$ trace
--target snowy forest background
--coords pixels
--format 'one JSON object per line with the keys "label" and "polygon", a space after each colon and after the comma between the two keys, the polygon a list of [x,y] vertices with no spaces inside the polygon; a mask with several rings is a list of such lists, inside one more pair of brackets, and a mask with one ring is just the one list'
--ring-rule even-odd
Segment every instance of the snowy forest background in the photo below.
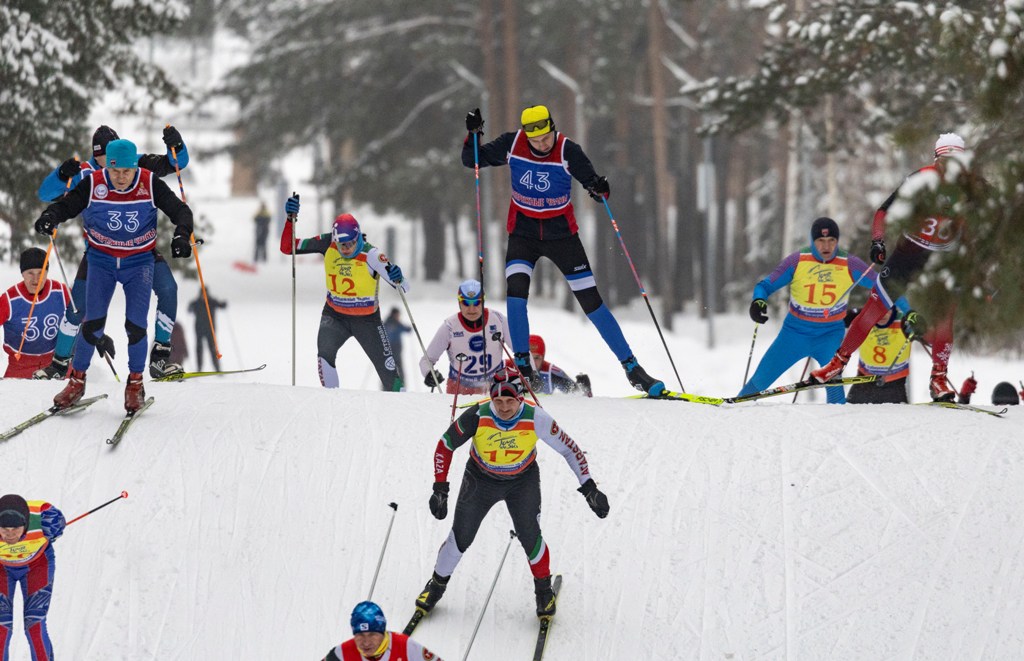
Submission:
{"label": "snowy forest background", "polygon": [[[246,196],[268,188],[316,188],[321,223],[352,204],[403,217],[419,226],[413,274],[424,281],[475,275],[476,259],[463,248],[476,231],[472,173],[458,161],[466,110],[482,107],[488,139],[516,127],[524,105],[548,104],[560,129],[582,145],[612,188],[611,206],[664,327],[671,329],[673,311],[718,312],[745,308],[751,285],[783,256],[804,243],[811,219],[827,214],[839,222],[847,249],[866,257],[871,213],[908,173],[929,162],[936,134],[956,130],[971,148],[971,176],[954,183],[969,195],[970,232],[961,250],[934,261],[914,304],[955,296],[960,304],[958,345],[1018,348],[1023,305],[1020,223],[1024,205],[1024,126],[1021,122],[1024,0],[944,2],[749,0],[667,2],[603,0],[352,1],[298,0],[102,0],[81,4],[12,0],[0,7],[0,135],[6,154],[0,165],[0,257],[10,260],[33,239],[31,225],[42,207],[34,193],[43,176],[72,153],[88,155],[91,110],[114,95],[122,112],[143,115],[153,136],[167,120],[181,127],[193,160],[231,153],[233,193]],[[614,306],[637,296],[637,287],[604,213],[577,190],[586,243],[606,296]],[[481,173],[488,286],[499,286],[508,183],[506,171]],[[541,268],[536,295],[567,296],[554,269]],[[298,182],[284,164],[295,153],[309,161],[309,176]],[[228,40],[236,56],[229,62],[210,58],[216,41]]]}

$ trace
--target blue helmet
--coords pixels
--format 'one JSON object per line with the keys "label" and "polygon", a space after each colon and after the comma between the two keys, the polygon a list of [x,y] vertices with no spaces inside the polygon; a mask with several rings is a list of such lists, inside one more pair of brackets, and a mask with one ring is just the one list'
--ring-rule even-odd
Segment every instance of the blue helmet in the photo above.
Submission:
{"label": "blue helmet", "polygon": [[381,608],[376,603],[369,601],[363,601],[356,605],[352,613],[350,623],[354,634],[370,632],[375,632],[382,633],[386,632],[386,620]]}
{"label": "blue helmet", "polygon": [[338,216],[333,223],[332,232],[332,239],[336,245],[353,241],[357,241],[355,253],[362,252],[364,242],[362,233],[358,223],[352,214],[345,213]]}

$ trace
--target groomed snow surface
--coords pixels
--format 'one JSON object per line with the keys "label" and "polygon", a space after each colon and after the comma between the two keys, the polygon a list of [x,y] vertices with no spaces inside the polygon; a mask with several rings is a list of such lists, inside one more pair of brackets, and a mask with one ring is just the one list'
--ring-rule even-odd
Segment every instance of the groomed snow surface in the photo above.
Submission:
{"label": "groomed snow surface", "polygon": [[[585,318],[538,299],[531,308],[534,329],[546,337],[549,357],[571,373],[589,372],[597,397],[548,396],[542,403],[587,452],[591,470],[611,502],[611,515],[600,521],[589,510],[567,465],[544,445],[540,451],[544,536],[565,582],[546,659],[1024,659],[1024,451],[1020,409],[1002,418],[916,405],[829,406],[803,395],[729,407],[624,399],[631,391],[617,363]],[[157,400],[115,450],[104,443],[121,418],[122,387],[97,360],[90,369],[87,394],[110,393],[110,399],[72,417],[53,419],[1,445],[2,490],[51,501],[71,518],[127,489],[129,497],[71,526],[56,544],[57,566],[49,629],[59,658],[95,660],[318,659],[349,634],[348,616],[355,603],[366,598],[391,515],[390,501],[399,505],[374,595],[395,629],[402,629],[451,524],[429,514],[433,448],[449,421],[451,398],[427,391],[415,373],[408,393],[382,393],[369,364],[353,341],[339,353],[342,390],[325,391],[316,384],[315,339],[323,293],[322,264],[303,258],[298,267],[298,387],[291,387],[291,267],[271,236],[271,261],[251,274],[231,265],[249,260],[255,200],[197,200],[197,210],[215,219],[216,233],[202,250],[204,274],[213,294],[230,302],[217,318],[225,368],[268,363],[258,374],[145,386]],[[510,518],[501,506],[491,511],[436,609],[415,637],[447,660],[461,659],[509,538]],[[705,321],[681,314],[667,340],[688,391],[726,396],[739,390],[753,327],[744,315],[717,317],[715,349],[707,349]],[[522,549],[514,542],[469,657],[478,660],[530,659],[536,628],[530,574]],[[414,284],[408,299],[425,342],[454,307],[455,276],[434,284],[419,282],[414,261],[399,261]],[[615,311],[647,371],[677,386],[645,305]],[[950,365],[956,386],[973,369],[981,384],[974,401],[985,405],[996,382],[1024,376],[1019,356],[968,356],[956,351]],[[0,429],[47,407],[60,383],[0,381]],[[125,377],[122,295],[117,293],[107,329],[118,344],[117,368]],[[915,353],[912,397],[925,397],[927,359]],[[28,659],[18,596],[12,659]],[[198,290],[192,281],[181,283],[179,322],[192,327],[185,306]],[[776,314],[760,332],[754,364],[780,328]],[[463,447],[452,471],[452,507],[468,452]],[[418,354],[415,336],[406,335],[404,365],[411,372]],[[380,232],[376,218],[358,213],[372,241]],[[389,290],[381,292],[384,311],[402,302]],[[17,269],[4,266],[4,284],[14,283]],[[491,303],[503,310],[501,286]],[[779,382],[799,378],[800,365]],[[316,232],[300,219],[300,234]]]}

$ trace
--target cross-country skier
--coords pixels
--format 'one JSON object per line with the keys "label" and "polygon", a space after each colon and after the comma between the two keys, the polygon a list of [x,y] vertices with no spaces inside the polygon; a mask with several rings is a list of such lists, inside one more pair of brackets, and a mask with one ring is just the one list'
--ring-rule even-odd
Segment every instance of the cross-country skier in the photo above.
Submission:
{"label": "cross-country skier", "polygon": [[[908,403],[907,382],[909,376],[911,347],[904,332],[902,319],[895,309],[886,313],[871,330],[859,349],[858,375],[873,374],[884,381],[881,385],[877,382],[852,384],[846,400],[852,404]],[[850,324],[860,311],[855,308],[847,311],[846,322]]]}
{"label": "cross-country skier", "polygon": [[441,598],[458,563],[473,541],[484,518],[495,504],[504,501],[534,577],[537,616],[553,615],[556,607],[551,585],[550,554],[540,530],[541,495],[539,467],[537,463],[537,442],[542,441],[562,455],[576,476],[588,505],[598,517],[605,518],[609,511],[608,499],[598,488],[591,475],[585,453],[545,410],[523,402],[523,387],[518,373],[502,369],[496,372],[490,388],[490,401],[474,405],[453,422],[438,442],[435,452],[433,493],[429,501],[430,512],[440,521],[447,516],[449,487],[448,474],[454,451],[471,441],[470,453],[455,509],[452,529],[439,550],[432,575],[416,601],[416,606],[429,612]]}
{"label": "cross-country skier", "polygon": [[[503,366],[503,344],[509,336],[507,319],[498,311],[484,307],[482,287],[479,281],[471,279],[461,283],[457,291],[459,312],[444,320],[436,332],[419,364],[424,383],[429,387],[438,387],[445,379],[433,366],[443,353],[447,353],[449,363],[447,393],[455,394],[457,383],[459,394],[478,394],[487,392],[494,373]],[[457,358],[461,353],[466,356],[460,365]],[[495,333],[501,333],[496,340]]]}
{"label": "cross-country skier", "polygon": [[9,649],[13,634],[13,604],[16,586],[20,584],[24,602],[23,615],[26,636],[29,643],[32,661],[51,661],[54,657],[46,622],[53,591],[55,562],[53,542],[61,536],[66,524],[62,513],[49,503],[42,501],[26,501],[21,495],[9,494],[0,497],[0,647],[4,661],[9,658]]}
{"label": "cross-country skier", "polygon": [[[358,223],[351,214],[343,213],[335,219],[331,232],[305,239],[294,239],[293,222],[285,222],[280,245],[281,253],[292,254],[293,246],[296,254],[323,254],[327,293],[317,337],[318,370],[321,383],[325,388],[338,388],[339,382],[336,361],[338,350],[350,338],[354,337],[372,363],[385,389],[399,392],[403,387],[403,381],[384,328],[379,308],[379,278],[407,293],[409,287],[400,268],[391,262],[381,250],[366,241]],[[298,194],[287,199],[285,211],[291,218],[297,218],[300,206]]]}
{"label": "cross-country skier", "polygon": [[[883,265],[876,284],[863,308],[846,333],[841,345],[827,365],[811,372],[811,377],[821,384],[840,376],[853,351],[859,347],[873,327],[895,304],[896,299],[904,294],[912,277],[922,270],[932,253],[953,250],[959,242],[963,230],[964,218],[939,214],[915,218],[913,227],[901,235],[892,254],[887,256],[884,235],[887,213],[897,198],[909,199],[920,187],[928,187],[945,180],[951,160],[959,166],[956,156],[965,152],[965,143],[961,137],[953,133],[939,135],[935,144],[933,164],[922,168],[910,175],[887,199],[875,213],[872,229],[871,261]],[[953,342],[953,319],[954,309],[943,310],[928,334],[932,350],[933,365],[928,390],[934,401],[953,401],[955,392],[947,378],[947,368]]]}
{"label": "cross-country skier", "polygon": [[574,381],[562,368],[546,360],[546,343],[540,335],[533,334],[529,335],[529,348],[533,362],[537,367],[537,372],[541,385],[540,393],[551,394],[555,392],[570,393],[578,393],[589,397],[593,397],[589,377],[585,374],[579,374]]}
{"label": "cross-country skier", "polygon": [[[581,147],[558,132],[547,107],[539,105],[525,108],[521,115],[521,129],[500,135],[496,140],[479,146],[479,166],[510,166],[512,192],[507,221],[509,237],[506,253],[507,310],[516,365],[523,375],[535,383],[529,356],[529,325],[527,302],[534,267],[541,256],[550,259],[564,275],[580,306],[620,362],[631,385],[653,396],[659,396],[665,389],[664,382],[650,377],[639,364],[611,311],[603,301],[580,238],[571,198],[572,178],[581,183],[594,200],[601,201],[610,195],[610,187],[606,178],[598,175]],[[464,166],[474,168],[473,133],[482,135],[483,119],[478,108],[466,115],[467,136],[462,152]]]}
{"label": "cross-country skier", "polygon": [[[857,282],[869,289],[876,276],[864,261],[839,248],[839,229],[833,218],[821,217],[813,221],[810,231],[811,244],[789,255],[778,264],[772,272],[755,286],[749,312],[754,323],[761,324],[767,322],[767,297],[783,287],[788,287],[790,297],[788,311],[779,333],[762,358],[755,372],[739,392],[738,396],[748,395],[769,388],[780,375],[798,361],[809,356],[823,365],[842,340],[848,298],[839,299]],[[845,395],[841,386],[827,388],[828,403],[845,403]]]}
{"label": "cross-country skier", "polygon": [[356,605],[351,615],[350,622],[353,634],[352,638],[331,649],[322,661],[444,661],[419,643],[402,633],[387,631],[387,623],[381,608],[373,601],[364,601]]}
{"label": "cross-country skier", "polygon": [[[22,281],[12,286],[0,295],[0,324],[3,334],[3,348],[8,357],[8,365],[3,378],[31,378],[35,371],[49,364],[53,354],[59,325],[71,295],[62,283],[47,279],[43,266],[46,254],[41,248],[32,247],[22,251],[20,258]],[[21,343],[23,333],[25,337],[24,347]],[[20,346],[21,352],[20,358],[16,358]]]}
{"label": "cross-country skier", "polygon": [[145,397],[142,380],[147,351],[147,318],[152,294],[158,209],[165,213],[176,227],[171,246],[173,256],[179,258],[191,257],[190,237],[193,231],[192,210],[178,198],[164,182],[147,169],[139,167],[135,143],[118,138],[107,145],[107,167],[93,171],[61,199],[48,207],[35,222],[35,230],[48,237],[60,223],[81,214],[89,247],[86,297],[88,304],[76,343],[67,385],[54,399],[55,406],[65,408],[77,402],[84,395],[86,374],[95,349],[112,354],[111,339],[103,335],[108,308],[118,282],[125,293],[129,375],[125,391],[125,408],[130,414],[142,407]]}
{"label": "cross-country skier", "polygon": [[[153,291],[157,299],[154,339],[149,366],[150,376],[155,378],[184,372],[182,366],[170,360],[172,330],[175,323],[177,310],[177,284],[170,268],[161,254],[154,248]],[[38,191],[39,199],[48,203],[58,200],[69,188],[73,188],[91,172],[106,166],[106,146],[113,140],[119,139],[118,133],[108,126],[104,125],[97,128],[92,139],[92,158],[84,162],[70,157],[45,178]],[[52,362],[33,376],[38,379],[62,379],[66,375],[73,347],[86,306],[86,284],[89,248],[88,242],[71,287],[75,308],[68,307],[65,319],[62,321]],[[150,170],[159,178],[176,172],[171,149],[175,150],[178,168],[183,170],[189,163],[189,154],[178,130],[171,125],[163,129],[163,140],[167,148],[166,155],[144,154],[139,156],[140,167]]]}

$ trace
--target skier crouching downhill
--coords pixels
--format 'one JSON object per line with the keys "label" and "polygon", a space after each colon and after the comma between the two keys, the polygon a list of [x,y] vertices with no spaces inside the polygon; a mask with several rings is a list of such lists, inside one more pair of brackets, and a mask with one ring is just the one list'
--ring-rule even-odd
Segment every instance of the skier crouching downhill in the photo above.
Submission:
{"label": "skier crouching downhill", "polygon": [[468,442],[472,443],[455,511],[452,529],[439,550],[432,576],[415,602],[417,608],[429,613],[441,598],[456,567],[473,541],[483,519],[496,502],[504,501],[534,577],[537,616],[552,616],[557,608],[551,585],[550,554],[540,530],[541,493],[536,444],[543,441],[564,457],[581,484],[580,491],[595,514],[601,519],[609,514],[608,498],[599,489],[591,476],[584,452],[559,426],[545,410],[524,402],[521,376],[503,369],[496,373],[490,388],[491,401],[473,406],[452,423],[437,444],[434,459],[435,482],[429,504],[432,515],[440,521],[447,516],[449,485],[447,480],[454,450]]}

